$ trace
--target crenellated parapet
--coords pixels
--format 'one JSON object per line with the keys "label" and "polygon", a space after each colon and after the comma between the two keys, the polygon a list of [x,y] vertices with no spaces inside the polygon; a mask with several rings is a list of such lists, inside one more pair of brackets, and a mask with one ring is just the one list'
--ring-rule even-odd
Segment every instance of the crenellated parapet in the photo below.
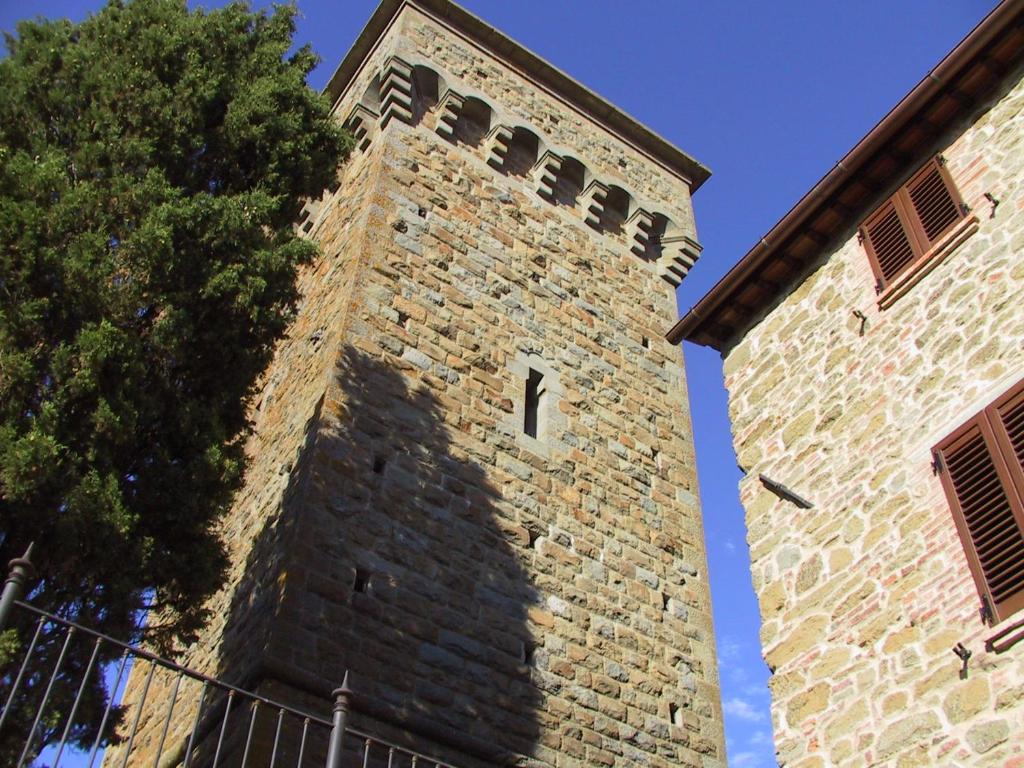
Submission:
{"label": "crenellated parapet", "polygon": [[[701,246],[667,215],[611,179],[596,178],[587,163],[554,148],[541,130],[507,118],[484,99],[451,86],[452,78],[429,66],[392,55],[386,59],[361,99],[345,118],[344,126],[355,136],[357,149],[364,153],[380,133],[394,121],[413,127],[432,114],[431,128],[444,140],[476,154],[498,174],[523,177],[538,197],[548,203],[578,211],[581,219],[593,231],[622,241],[632,254],[655,265],[655,272],[672,286],[678,286],[700,255]],[[308,206],[303,219],[306,232],[316,217],[315,203]]]}

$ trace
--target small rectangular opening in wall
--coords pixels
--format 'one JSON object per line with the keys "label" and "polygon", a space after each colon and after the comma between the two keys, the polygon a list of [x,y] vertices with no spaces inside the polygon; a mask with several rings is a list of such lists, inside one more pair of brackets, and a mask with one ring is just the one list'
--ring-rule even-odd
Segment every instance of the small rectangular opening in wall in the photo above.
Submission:
{"label": "small rectangular opening in wall", "polygon": [[525,664],[530,665],[533,663],[533,659],[535,647],[532,641],[524,641],[522,648],[522,660]]}
{"label": "small rectangular opening in wall", "polygon": [[673,725],[679,727],[683,727],[683,721],[681,709],[677,704],[669,703],[669,709],[670,719]]}
{"label": "small rectangular opening in wall", "polygon": [[643,336],[641,340],[642,346],[643,348],[648,349],[650,345],[650,343],[648,338],[649,337]]}
{"label": "small rectangular opening in wall", "polygon": [[353,584],[353,592],[358,593],[366,593],[371,573],[361,568],[357,568]]}
{"label": "small rectangular opening in wall", "polygon": [[384,456],[375,456],[373,462],[373,472],[376,474],[382,474],[386,466],[387,460]]}
{"label": "small rectangular opening in wall", "polygon": [[541,418],[542,402],[545,390],[542,374],[531,367],[526,385],[524,416],[524,432],[529,436],[536,439],[541,435],[543,426]]}

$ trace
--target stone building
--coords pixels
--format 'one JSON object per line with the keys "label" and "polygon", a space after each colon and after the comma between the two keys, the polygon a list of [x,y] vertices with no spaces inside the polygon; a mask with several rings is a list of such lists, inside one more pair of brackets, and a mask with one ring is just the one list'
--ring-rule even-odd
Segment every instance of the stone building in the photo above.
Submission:
{"label": "stone building", "polygon": [[1002,3],[818,183],[667,335],[721,351],[748,530],[754,582],[761,609],[763,652],[770,668],[774,735],[780,764],[793,767],[875,765],[1024,765],[1024,468],[1024,185],[1024,2]]}
{"label": "stone building", "polygon": [[[699,254],[690,196],[709,175],[703,166],[533,54],[448,0],[384,0],[328,84],[336,115],[359,141],[334,190],[306,208],[300,227],[321,245],[322,257],[301,275],[302,303],[254,404],[248,478],[223,529],[232,557],[230,585],[211,602],[213,621],[185,661],[232,682],[324,710],[346,670],[357,696],[353,722],[367,732],[402,733],[460,765],[617,766],[718,766],[725,760],[710,601],[683,366],[661,330],[676,317],[675,289]],[[177,719],[186,724],[194,713],[184,705]],[[139,696],[136,678],[126,699]]]}

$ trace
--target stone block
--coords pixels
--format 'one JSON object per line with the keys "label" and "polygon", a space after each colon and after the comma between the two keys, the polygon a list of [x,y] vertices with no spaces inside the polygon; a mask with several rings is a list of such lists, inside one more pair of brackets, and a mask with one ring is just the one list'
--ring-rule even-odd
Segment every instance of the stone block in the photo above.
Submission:
{"label": "stone block", "polygon": [[951,724],[957,724],[967,721],[977,714],[989,708],[991,696],[987,679],[983,676],[976,676],[958,684],[946,695],[943,701],[943,709]]}
{"label": "stone block", "polygon": [[985,754],[998,745],[1004,743],[1010,736],[1010,730],[1009,723],[1004,719],[978,723],[974,725],[967,731],[966,739],[972,750],[977,754]]}
{"label": "stone block", "polygon": [[790,699],[787,705],[786,717],[789,724],[794,727],[798,726],[808,718],[821,713],[825,710],[829,703],[830,686],[825,683],[818,683],[808,689],[797,694]]}
{"label": "stone block", "polygon": [[821,615],[806,618],[785,634],[782,640],[767,651],[765,657],[770,668],[774,670],[782,667],[814,647],[824,642],[825,636],[825,630],[829,622],[828,617]]}
{"label": "stone block", "polygon": [[885,759],[899,752],[909,748],[923,741],[939,730],[940,724],[936,714],[929,712],[925,712],[898,720],[884,729],[878,738],[876,749],[879,758]]}

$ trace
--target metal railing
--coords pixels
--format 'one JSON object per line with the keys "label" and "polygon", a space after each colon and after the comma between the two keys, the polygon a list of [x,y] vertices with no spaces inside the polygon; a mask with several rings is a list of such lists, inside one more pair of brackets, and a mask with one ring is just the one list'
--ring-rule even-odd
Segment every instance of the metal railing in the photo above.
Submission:
{"label": "metal railing", "polygon": [[[21,601],[31,572],[30,551],[12,562],[0,601],[0,633],[16,619],[29,629],[18,652],[0,672],[0,750],[0,758],[16,756],[13,768],[26,768],[44,760],[50,768],[77,768],[146,766],[153,768],[287,767],[366,768],[454,768],[452,764],[347,726],[354,699],[347,676],[336,691],[330,720],[219,680]],[[83,733],[89,731],[91,744],[83,744]],[[132,670],[131,681],[125,686],[127,671]]]}

